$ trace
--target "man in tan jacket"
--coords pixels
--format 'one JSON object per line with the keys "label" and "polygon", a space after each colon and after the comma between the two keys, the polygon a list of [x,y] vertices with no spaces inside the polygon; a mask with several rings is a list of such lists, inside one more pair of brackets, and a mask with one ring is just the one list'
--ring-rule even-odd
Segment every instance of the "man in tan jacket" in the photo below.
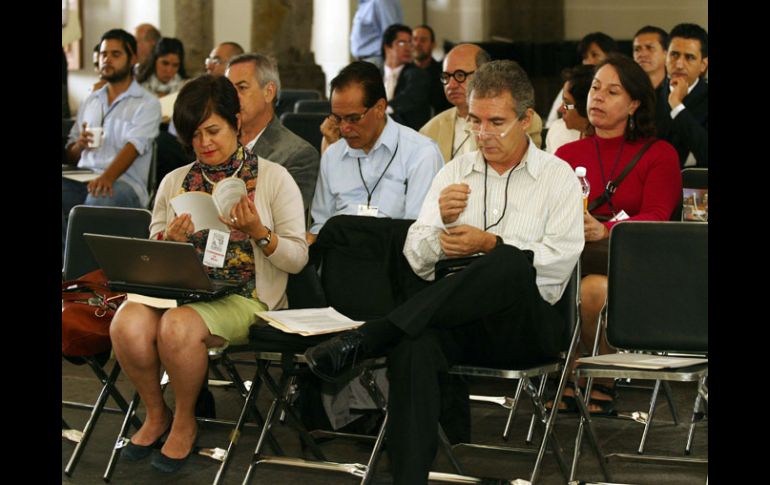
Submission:
{"label": "man in tan jacket", "polygon": [[[491,59],[488,53],[480,47],[474,44],[459,44],[449,51],[443,62],[443,71],[441,75],[441,81],[444,85],[444,91],[448,100],[454,107],[440,113],[431,119],[420,129],[420,133],[436,141],[444,159],[448,162],[457,156],[477,149],[474,138],[465,131],[468,108],[466,89],[470,80],[477,69]],[[541,146],[542,121],[537,113],[533,113],[532,122],[527,132],[537,147]]]}

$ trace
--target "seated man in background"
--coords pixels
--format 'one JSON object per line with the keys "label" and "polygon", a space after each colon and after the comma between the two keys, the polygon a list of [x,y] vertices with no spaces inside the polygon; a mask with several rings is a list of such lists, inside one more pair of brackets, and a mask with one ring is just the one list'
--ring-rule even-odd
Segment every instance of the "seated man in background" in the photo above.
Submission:
{"label": "seated man in background", "polygon": [[580,187],[572,170],[564,161],[537,148],[525,132],[533,116],[534,90],[525,72],[514,61],[492,61],[480,67],[470,85],[469,119],[480,150],[458,156],[453,162],[445,165],[434,179],[416,222],[410,227],[403,252],[415,273],[427,280],[435,280],[434,265],[443,259],[485,254],[459,272],[431,284],[381,319],[367,321],[356,330],[345,332],[306,351],[305,356],[312,371],[324,380],[335,381],[360,359],[387,354],[389,383],[387,443],[395,484],[425,485],[437,450],[440,407],[446,391],[440,383],[452,364],[463,364],[504,367],[536,363],[557,356],[569,332],[569,325],[553,307],[564,291],[584,244]]}
{"label": "seated man in background", "polygon": [[[470,125],[466,120],[468,113],[468,102],[466,94],[466,89],[476,70],[491,59],[489,54],[476,44],[458,44],[445,57],[443,62],[444,70],[441,74],[440,80],[444,85],[444,90],[447,100],[455,106],[435,116],[420,129],[420,133],[429,137],[438,143],[440,150],[445,161],[448,162],[457,156],[477,149],[476,139],[464,130]],[[532,120],[526,131],[537,147],[541,146],[542,121],[538,114],[533,112]]]}
{"label": "seated man in background", "polygon": [[651,81],[653,88],[657,90],[662,84],[666,77],[666,57],[669,37],[666,31],[658,27],[648,25],[638,30],[633,39],[633,58],[648,75]]}
{"label": "seated man in background", "polygon": [[[66,153],[68,162],[77,162],[77,167],[92,169],[97,176],[85,184],[62,177],[62,252],[64,248],[69,213],[72,207],[79,204],[128,207],[146,207],[149,201],[147,188],[153,141],[158,136],[161,117],[160,103],[157,98],[141,87],[133,78],[132,67],[136,60],[136,41],[131,34],[121,29],[112,29],[102,36],[100,46],[100,78],[106,81],[105,85],[93,92],[81,103],[76,120],[69,135]],[[89,128],[101,128],[103,134],[100,140],[95,140]],[[95,143],[99,146],[91,147]]]}
{"label": "seated man in background", "polygon": [[414,64],[424,70],[428,74],[430,83],[428,93],[432,110],[432,114],[435,115],[444,111],[452,106],[446,98],[441,80],[442,63],[435,60],[432,56],[432,52],[435,47],[435,35],[433,29],[427,25],[419,25],[412,30],[412,40]]}
{"label": "seated man in background", "polygon": [[404,219],[415,219],[433,178],[444,162],[434,141],[396,122],[386,114],[385,90],[379,70],[371,63],[356,61],[344,68],[330,83],[331,116],[338,127],[342,138],[333,144],[323,153],[311,211],[313,221],[308,234],[308,242],[312,243],[326,221],[336,214],[346,214]]}
{"label": "seated man in background", "polygon": [[231,59],[225,72],[226,77],[233,83],[238,93],[241,106],[241,130],[239,141],[255,154],[285,167],[292,176],[299,187],[302,194],[305,211],[309,209],[312,200],[319,168],[319,155],[317,150],[306,141],[286,128],[275,115],[275,106],[280,88],[279,72],[275,60],[261,54],[250,53],[237,56]]}
{"label": "seated man in background", "polygon": [[428,95],[430,88],[429,74],[415,65],[412,61],[412,32],[410,28],[401,24],[395,24],[388,27],[383,35],[382,49],[385,60],[382,77],[385,86],[387,105],[387,114],[391,115],[394,120],[413,129],[418,130],[431,116],[430,96]]}
{"label": "seated man in background", "polygon": [[656,92],[656,125],[658,137],[670,142],[678,152],[681,167],[697,166],[708,168],[708,85],[702,78],[708,67],[708,34],[703,28],[695,24],[685,24],[676,25],[670,32],[666,63],[668,78]]}
{"label": "seated man in background", "polygon": [[162,36],[160,31],[154,26],[148,23],[143,23],[136,26],[134,35],[137,45],[137,60],[134,66],[134,75],[137,75],[142,67],[150,61],[155,46],[160,40]]}
{"label": "seated man in background", "polygon": [[216,46],[205,60],[205,68],[207,73],[216,76],[224,76],[226,69],[231,58],[244,53],[244,49],[237,43],[233,42],[222,42]]}

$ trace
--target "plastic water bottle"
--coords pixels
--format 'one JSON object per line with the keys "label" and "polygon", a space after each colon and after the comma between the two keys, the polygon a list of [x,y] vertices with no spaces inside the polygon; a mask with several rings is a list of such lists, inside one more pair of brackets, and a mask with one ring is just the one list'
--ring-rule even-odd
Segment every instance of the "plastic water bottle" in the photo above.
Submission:
{"label": "plastic water bottle", "polygon": [[581,166],[575,167],[575,173],[578,178],[581,187],[583,198],[583,204],[584,212],[588,212],[588,200],[590,192],[590,184],[586,177],[586,168]]}

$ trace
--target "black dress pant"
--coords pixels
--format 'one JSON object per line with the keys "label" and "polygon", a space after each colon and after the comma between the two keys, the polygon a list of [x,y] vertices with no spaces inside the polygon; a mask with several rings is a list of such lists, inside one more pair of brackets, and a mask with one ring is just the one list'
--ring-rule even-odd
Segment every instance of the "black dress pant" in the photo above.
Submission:
{"label": "black dress pant", "polygon": [[425,484],[436,453],[438,425],[447,370],[453,364],[470,364],[494,367],[505,367],[535,364],[554,357],[565,347],[568,325],[555,309],[542,298],[535,283],[535,270],[523,252],[512,246],[504,245],[498,247],[463,270],[434,283],[392,311],[386,318],[406,333],[390,352],[388,358],[389,395],[388,448],[396,484]]}

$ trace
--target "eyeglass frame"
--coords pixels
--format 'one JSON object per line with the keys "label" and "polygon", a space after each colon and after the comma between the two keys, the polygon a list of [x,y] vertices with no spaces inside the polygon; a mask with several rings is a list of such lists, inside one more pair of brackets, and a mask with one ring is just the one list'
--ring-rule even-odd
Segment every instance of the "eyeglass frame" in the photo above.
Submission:
{"label": "eyeglass frame", "polygon": [[[519,121],[525,117],[525,114],[521,117],[515,118],[513,123],[507,129],[500,133],[493,132],[474,129],[468,126],[464,127],[463,131],[470,135],[473,135],[477,137],[484,136],[490,137],[492,138],[501,139],[509,135],[513,128]],[[469,123],[473,123],[469,118],[465,120]]]}
{"label": "eyeglass frame", "polygon": [[573,104],[570,104],[563,102],[562,101],[561,106],[566,110],[572,110],[576,108],[576,106],[573,102]]}
{"label": "eyeglass frame", "polygon": [[367,113],[373,106],[369,106],[371,107],[367,107],[363,113],[357,114],[358,113],[342,116],[340,116],[334,113],[329,113],[328,117],[331,117],[334,122],[339,126],[343,121],[351,125],[357,125],[363,118]]}
{"label": "eyeglass frame", "polygon": [[[450,73],[445,71],[440,73],[440,81],[443,85],[447,85],[449,82],[449,77],[454,78],[457,83],[462,84],[466,81],[469,76],[475,73],[475,71],[467,72],[463,70],[459,69]],[[458,73],[463,73],[463,79],[461,80],[457,78]]]}
{"label": "eyeglass frame", "polygon": [[223,64],[224,62],[222,59],[217,56],[213,56],[215,57],[209,57],[205,58],[204,62],[204,66],[207,66],[211,64]]}

